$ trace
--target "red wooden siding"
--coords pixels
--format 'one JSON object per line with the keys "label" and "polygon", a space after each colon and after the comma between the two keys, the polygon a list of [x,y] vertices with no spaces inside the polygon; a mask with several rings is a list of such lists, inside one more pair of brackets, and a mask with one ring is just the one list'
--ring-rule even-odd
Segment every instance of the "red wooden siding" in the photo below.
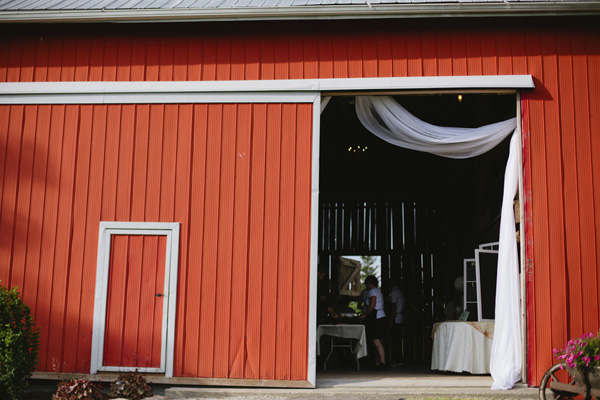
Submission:
{"label": "red wooden siding", "polygon": [[[198,105],[114,105],[0,106],[2,201],[0,219],[2,247],[2,255],[0,275],[3,284],[19,287],[26,302],[32,307],[41,333],[39,370],[89,372],[98,232],[100,220],[181,222],[177,317],[174,376],[294,380],[307,380],[308,363],[308,299],[312,138],[312,104],[202,104]],[[113,236],[112,251],[117,264],[111,265],[108,337],[123,335],[115,341],[105,342],[105,365],[112,363],[153,367],[160,361],[160,329],[150,336],[152,342],[139,342],[137,328],[161,319],[162,307],[153,308],[155,289],[163,286],[164,263],[154,275],[147,267],[164,261],[164,239]],[[129,304],[139,294],[145,294],[139,304]],[[118,266],[129,255],[127,270]],[[126,292],[126,300],[117,296]]]}
{"label": "red wooden siding", "polygon": [[103,365],[148,368],[159,368],[161,364],[161,344],[164,297],[159,297],[155,294],[164,294],[165,263],[166,253],[166,236],[139,236],[113,235],[111,242],[105,335],[104,342]]}
{"label": "red wooden siding", "polygon": [[[295,266],[303,265],[308,232],[297,226],[307,212],[308,177],[297,172],[307,168],[308,159],[296,159],[294,188],[286,177],[292,173],[292,160],[282,153],[292,148],[289,138],[272,134],[279,119],[282,132],[288,130],[288,106],[159,106],[73,106],[3,107],[0,116],[0,174],[4,177],[0,221],[2,253],[0,277],[12,285],[23,285],[26,301],[34,306],[39,326],[52,327],[52,334],[44,333],[42,369],[50,369],[51,350],[63,340],[60,327],[73,318],[78,328],[65,327],[65,341],[78,342],[83,354],[89,345],[86,328],[91,326],[91,299],[82,293],[93,292],[94,238],[99,218],[183,221],[180,283],[181,299],[177,320],[176,375],[194,376],[277,377],[289,362],[287,348],[307,345],[295,335],[304,323],[300,317],[284,321],[267,317],[282,312],[302,313],[306,293],[296,293],[308,277]],[[595,19],[560,19],[518,21],[475,20],[447,21],[379,21],[375,24],[327,23],[246,24],[244,36],[230,26],[198,25],[188,34],[166,29],[160,39],[136,24],[135,33],[125,30],[74,34],[24,32],[0,39],[0,82],[32,81],[289,79],[406,76],[532,74],[537,90],[522,94],[524,151],[528,300],[528,370],[530,381],[536,384],[552,361],[552,349],[563,345],[568,338],[599,329],[600,201],[600,36]],[[195,131],[192,137],[178,133],[175,140],[160,142],[157,126],[177,126],[177,132]],[[296,128],[308,133],[308,111],[297,111]],[[237,157],[235,167],[229,149],[251,149],[252,158]],[[162,164],[148,163],[147,157],[162,145]],[[286,242],[266,240],[285,236],[290,226],[301,231]],[[309,145],[296,138],[296,155],[305,155]],[[111,126],[118,119],[122,132],[136,132],[135,136],[115,133]],[[69,369],[84,364],[68,353]],[[77,115],[80,135],[72,135],[73,115]],[[293,279],[294,285],[274,283],[281,279]],[[72,226],[71,241],[60,241]],[[297,368],[296,352],[292,352],[291,366]],[[159,190],[162,198],[144,199]],[[224,133],[231,129],[237,133],[236,140]],[[218,292],[224,303],[213,304]],[[50,307],[66,311],[50,314]],[[284,269],[292,261],[293,271]],[[118,155],[120,163],[109,162]]]}

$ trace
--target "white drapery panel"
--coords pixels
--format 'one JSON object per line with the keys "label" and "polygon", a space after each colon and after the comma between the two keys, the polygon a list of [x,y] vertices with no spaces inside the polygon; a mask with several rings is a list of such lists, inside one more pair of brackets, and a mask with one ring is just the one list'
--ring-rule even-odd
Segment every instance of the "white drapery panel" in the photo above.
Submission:
{"label": "white drapery panel", "polygon": [[410,113],[389,96],[356,96],[356,111],[360,121],[369,131],[388,143],[398,146],[450,158],[461,159],[480,155],[492,149],[513,132],[509,157],[505,173],[505,181],[501,217],[497,279],[495,332],[493,341],[490,368],[494,382],[491,389],[511,389],[520,378],[521,372],[521,351],[520,302],[518,269],[518,259],[513,202],[518,186],[518,160],[519,142],[516,130],[516,118],[476,128],[460,128],[435,126],[419,119]]}
{"label": "white drapery panel", "polygon": [[511,139],[509,156],[505,172],[500,228],[497,278],[495,317],[495,329],[490,364],[490,372],[494,380],[492,389],[500,389],[504,390],[512,388],[516,382],[520,380],[522,359],[519,279],[518,270],[518,252],[516,238],[513,202],[518,190],[519,148],[520,142],[516,132]]}
{"label": "white drapery panel", "polygon": [[387,96],[356,96],[356,111],[361,122],[369,131],[388,143],[401,147],[434,154],[445,157],[457,159],[462,159],[480,155],[492,149],[514,131],[516,126],[516,118],[476,128],[465,128],[443,127],[430,124],[419,119],[406,110],[391,97]]}

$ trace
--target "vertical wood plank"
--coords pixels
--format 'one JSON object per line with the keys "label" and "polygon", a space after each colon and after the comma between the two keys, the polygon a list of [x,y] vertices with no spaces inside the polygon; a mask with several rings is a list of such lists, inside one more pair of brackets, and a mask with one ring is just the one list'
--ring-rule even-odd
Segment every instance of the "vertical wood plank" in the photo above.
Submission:
{"label": "vertical wood plank", "polygon": [[[85,278],[82,294],[82,303],[81,314],[84,318],[80,330],[81,337],[80,342],[80,347],[90,349],[92,336],[96,267],[97,256],[98,230],[102,207],[101,203],[104,161],[105,141],[107,113],[107,107],[103,105],[93,105],[92,111],[90,147],[89,174],[87,178],[90,183],[82,201],[86,202],[87,212],[85,224],[86,230],[85,236],[86,240],[84,254],[84,269],[83,274]],[[89,360],[87,356],[84,363],[89,367]]]}
{"label": "vertical wood plank", "polygon": [[7,65],[6,82],[18,82],[20,78],[21,72],[21,68],[22,46],[23,45],[22,40],[16,39],[9,44],[8,60]]}
{"label": "vertical wood plank", "polygon": [[190,238],[190,219],[192,158],[193,110],[193,104],[179,105],[176,164],[174,220],[181,222],[180,231],[180,253],[178,271],[178,297],[176,317],[174,360],[174,376],[185,376],[184,363],[187,359],[185,349],[188,342],[197,344],[197,336],[188,338],[184,334],[190,326],[197,322],[192,316],[188,319],[187,300],[192,292],[188,293],[187,286],[190,265],[189,260],[191,249],[189,244]]}
{"label": "vertical wood plank", "polygon": [[92,247],[89,243],[90,239],[87,235],[89,231],[93,230],[94,226],[87,226],[87,205],[88,197],[92,133],[93,105],[81,105],[79,109],[79,124],[76,162],[75,167],[75,189],[73,199],[73,235],[71,247],[71,264],[80,266],[80,277],[74,276],[70,278],[70,284],[79,285],[81,292],[88,295],[79,297],[79,304],[75,297],[69,300],[74,310],[78,306],[79,320],[77,324],[77,336],[71,336],[74,332],[65,337],[68,343],[73,343],[74,353],[77,357],[76,366],[76,371],[84,371],[89,370],[90,355],[91,337],[93,314],[93,306],[95,283],[95,278],[90,277],[96,271],[95,252],[85,253]]}
{"label": "vertical wood plank", "polygon": [[233,38],[231,46],[231,80],[242,80],[246,79],[245,75],[246,65],[245,67],[246,59],[246,41],[241,38]]}
{"label": "vertical wood plank", "polygon": [[8,69],[8,52],[9,46],[8,42],[5,42],[0,44],[0,82],[6,82]]}
{"label": "vertical wood plank", "polygon": [[232,264],[234,220],[235,176],[235,164],[237,156],[235,147],[237,138],[237,104],[224,104],[222,108],[222,124],[219,196],[218,206],[219,210],[217,254],[217,265],[216,288],[218,294],[215,298],[215,342],[214,377],[229,377],[229,345],[230,327]]}
{"label": "vertical wood plank", "polygon": [[132,195],[131,198],[131,213],[130,218],[134,221],[143,221],[145,217],[146,196],[147,168],[149,133],[150,105],[137,105],[136,110],[135,134],[133,164]]}
{"label": "vertical wood plank", "polygon": [[160,207],[158,220],[166,222],[173,221],[175,202],[176,172],[176,161],[178,137],[178,119],[179,105],[175,104],[168,104],[164,106],[164,117],[162,133],[162,148],[161,161],[162,159],[160,194]]}
{"label": "vertical wood plank", "polygon": [[406,34],[406,52],[407,72],[407,76],[423,76],[422,59],[422,50],[420,41],[418,35],[414,34]]}
{"label": "vertical wood plank", "polygon": [[[74,80],[77,81],[87,81],[89,77],[90,61],[90,56],[91,44],[89,38],[79,38],[77,42],[76,57],[75,63]],[[37,67],[36,72],[37,74]]]}
{"label": "vertical wood plank", "polygon": [[265,173],[267,118],[267,105],[263,104],[253,105],[252,132],[252,151],[250,185],[250,208],[249,231],[253,233],[249,238],[248,260],[247,315],[246,335],[247,339],[247,361],[245,367],[245,379],[258,379],[261,362],[261,314],[263,299],[262,295],[263,259],[264,218],[265,206]]}
{"label": "vertical wood plank", "polygon": [[190,38],[188,54],[187,76],[190,81],[198,80],[202,80],[202,51],[203,53],[202,41],[196,37]]}
{"label": "vertical wood plank", "polygon": [[108,37],[104,43],[104,57],[102,63],[102,80],[107,81],[116,81],[117,65],[117,61],[119,40],[115,37]]}
{"label": "vertical wood plank", "polygon": [[161,182],[160,177],[162,173],[163,166],[162,154],[164,119],[164,111],[165,105],[159,104],[151,104],[150,108],[148,134],[148,154],[146,170],[146,177],[145,214],[144,221],[158,221],[160,216],[160,204]]}
{"label": "vertical wood plank", "polygon": [[125,302],[127,287],[127,276],[129,260],[129,237],[124,235],[112,235],[110,246],[110,256],[109,265],[108,284],[105,325],[104,349],[103,358],[103,365],[120,365],[123,348],[123,333],[125,322],[125,310],[126,306]]}
{"label": "vertical wood plank", "polygon": [[296,34],[290,38],[289,45],[289,55],[290,59],[289,64],[289,79],[304,79],[304,62],[305,58],[304,49],[303,35]]}
{"label": "vertical wood plank", "polygon": [[118,43],[117,57],[116,74],[116,81],[127,81],[131,80],[131,71],[133,62],[132,57],[132,40],[128,38],[121,38]]}
{"label": "vertical wood plank", "polygon": [[397,34],[393,36],[392,49],[393,64],[392,64],[394,76],[400,77],[404,77],[408,76],[408,52],[406,38],[402,35]]}
{"label": "vertical wood plank", "polygon": [[293,226],[295,199],[296,130],[297,104],[283,104],[282,109],[282,119],[280,131],[281,139],[280,150],[281,154],[280,175],[279,236],[278,241],[279,245],[277,267],[277,276],[276,341],[277,345],[275,357],[275,375],[276,379],[290,380],[291,358],[292,349],[291,342],[292,315],[293,265],[293,251],[294,237]]}
{"label": "vertical wood plank", "polygon": [[75,39],[69,38],[64,40],[62,57],[61,66],[61,70],[60,81],[73,81],[74,79],[76,59],[77,49],[77,40]]}
{"label": "vertical wood plank", "polygon": [[39,362],[49,370],[52,366],[53,359],[58,363],[61,370],[65,367],[62,363],[61,354],[62,348],[61,343],[53,333],[53,329],[59,330],[62,338],[62,316],[60,312],[55,312],[53,301],[61,302],[64,295],[64,286],[61,287],[60,282],[56,282],[57,290],[63,289],[63,292],[56,293],[54,279],[59,279],[61,266],[56,267],[55,260],[57,236],[57,219],[59,204],[60,189],[59,185],[60,179],[62,144],[64,129],[64,105],[53,105],[52,109],[50,126],[49,157],[47,167],[47,182],[43,225],[48,228],[44,233],[41,270],[45,272],[39,281],[44,286],[40,289],[41,295],[38,304],[41,312],[36,312],[36,319],[41,317],[40,324],[48,329],[40,334],[40,354],[46,354],[46,359]]}
{"label": "vertical wood plank", "polygon": [[274,42],[274,79],[289,79],[289,68],[290,62],[289,45],[289,41],[286,36],[282,36],[277,38]]}
{"label": "vertical wood plank", "polygon": [[[77,142],[78,118],[79,110],[77,105],[66,105],[64,111],[64,120],[62,141],[59,191],[56,236],[55,257],[55,271],[53,279],[53,292],[52,301],[53,313],[56,318],[51,319],[49,342],[51,347],[63,350],[60,357],[69,369],[74,368],[75,358],[70,355],[70,364],[66,364],[66,355],[71,349],[67,349],[68,343],[64,342],[65,329],[76,326],[75,322],[79,321],[78,304],[81,292],[78,282],[80,266],[72,265],[70,261],[71,253],[73,205]],[[69,307],[68,300],[73,297],[77,297],[74,307]],[[69,284],[71,276],[74,280],[73,285]]]}
{"label": "vertical wood plank", "polygon": [[220,195],[222,128],[222,104],[208,104],[207,128],[208,134],[206,144],[206,165],[204,234],[203,239],[201,297],[200,313],[201,311],[200,330],[201,340],[199,349],[200,359],[198,372],[200,376],[210,376],[214,373],[215,349],[216,294],[218,251],[218,238],[220,231],[219,223],[220,219],[219,200]]}
{"label": "vertical wood plank", "polygon": [[438,71],[441,76],[453,76],[453,69],[454,65],[452,57],[452,43],[453,35],[448,35],[442,31],[436,31],[437,41]]}
{"label": "vertical wood plank", "polygon": [[14,228],[12,234],[0,230],[0,233],[9,237],[13,236],[12,246],[2,247],[4,249],[9,249],[12,247],[13,255],[11,262],[3,265],[3,269],[10,269],[10,279],[1,284],[6,285],[9,281],[11,286],[17,286],[23,298],[30,297],[26,293],[26,288],[25,271],[27,253],[29,246],[27,239],[30,215],[30,209],[33,173],[33,158],[35,150],[35,131],[37,116],[37,106],[24,106],[23,121],[22,131],[17,132],[22,139],[20,147],[21,156],[17,168],[17,173],[8,178],[14,180],[16,185],[16,199],[14,215]]}
{"label": "vertical wood plank", "polygon": [[174,52],[173,81],[184,81],[188,80],[187,74],[188,70],[188,44],[189,44],[187,39],[180,38],[175,40],[174,47]]}
{"label": "vertical wood plank", "polygon": [[136,105],[121,105],[120,130],[118,149],[116,184],[115,216],[117,221],[125,221],[129,220],[131,213],[131,208],[134,154],[135,134]]}
{"label": "vertical wood plank", "polygon": [[[154,312],[153,320],[152,345],[151,347],[153,351],[151,357],[153,361],[151,365],[160,365],[161,359],[161,350],[163,330],[162,323],[164,318],[163,311],[163,304],[165,300],[165,297],[157,297],[155,294],[153,308]],[[153,268],[156,274],[154,281],[155,283],[154,294],[164,293],[165,281],[166,274],[165,271],[165,265],[167,254],[167,241],[166,236],[162,235],[157,238],[157,244],[158,250],[156,258],[157,265]]]}
{"label": "vertical wood plank", "polygon": [[[145,321],[141,319],[143,311],[140,302],[142,291],[142,275],[144,260],[144,236],[129,235],[128,252],[125,265],[120,266],[126,268],[125,289],[123,300],[124,302],[124,322],[122,331],[122,335],[119,339],[122,343],[121,352],[116,359],[117,365],[132,366],[143,365],[149,361],[146,354],[140,354],[138,344],[138,333],[141,328],[141,324]],[[108,314],[106,318],[111,318]]]}
{"label": "vertical wood plank", "polygon": [[316,34],[310,35],[310,34],[305,37],[304,42],[304,56],[303,61],[304,75],[304,79],[313,79],[318,78],[319,74],[319,46],[318,39]]}
{"label": "vertical wood plank", "polygon": [[103,69],[104,39],[100,37],[91,40],[90,62],[89,73],[89,81],[101,81],[102,79]]}
{"label": "vertical wood plank", "polygon": [[159,78],[160,60],[160,49],[161,43],[159,39],[153,38],[146,40],[146,57],[145,80],[148,81],[156,81],[160,80]]}
{"label": "vertical wood plank", "polygon": [[326,36],[318,37],[318,78],[323,79],[333,78],[335,77],[333,69],[333,44],[331,38]]}
{"label": "vertical wood plank", "polygon": [[250,172],[250,168],[253,154],[251,145],[252,141],[252,105],[246,104],[237,106],[237,134],[235,168],[235,189],[233,223],[235,228],[233,232],[233,245],[231,291],[231,302],[229,348],[229,377],[234,378],[243,378],[247,355],[246,337],[248,264],[248,245],[250,236],[249,227]]}
{"label": "vertical wood plank", "polygon": [[187,263],[186,297],[186,315],[185,327],[188,339],[185,344],[185,357],[183,361],[183,376],[199,376],[198,371],[200,363],[199,356],[206,356],[200,353],[200,343],[202,339],[200,327],[200,317],[201,292],[203,273],[204,233],[206,161],[207,154],[208,116],[208,105],[194,105],[191,126],[193,130],[190,138],[192,151],[190,155],[191,168],[189,186],[190,190],[189,211],[189,237],[187,245],[190,250],[195,247],[196,251],[190,251],[188,256]]}
{"label": "vertical wood plank", "polygon": [[[160,338],[162,334],[163,304],[166,297],[157,297],[156,294],[164,294],[165,250],[161,249],[159,243],[159,236],[143,235],[141,278],[139,304],[138,330],[136,334],[137,343],[136,350],[136,366],[156,368],[160,367],[160,351],[161,343]],[[160,243],[164,246],[166,243],[163,239]]]}
{"label": "vertical wood plank", "polygon": [[362,41],[363,63],[363,73],[362,77],[378,77],[378,62],[377,45],[377,41],[373,35],[374,34],[367,34],[363,36]]}
{"label": "vertical wood plank", "polygon": [[348,38],[344,35],[334,37],[332,46],[333,50],[333,73],[335,78],[348,78],[349,76],[358,77],[362,75],[362,52],[360,38],[358,35],[353,35]]}
{"label": "vertical wood plank", "polygon": [[[25,263],[25,283],[22,294],[24,302],[29,305],[30,309],[35,312],[38,292],[41,242],[44,197],[45,193],[45,179],[46,163],[48,155],[48,138],[50,106],[29,106],[36,111],[36,121],[32,151],[33,161],[31,180],[31,199],[30,203],[27,233],[27,253]],[[4,130],[6,126],[2,123],[4,110],[8,111],[9,106],[0,107],[0,135],[8,133],[8,129]],[[0,148],[5,148],[5,138],[0,136]],[[0,166],[4,166],[3,154],[0,150]],[[0,275],[0,279],[4,282],[8,282],[8,277]],[[4,175],[0,169],[0,177]],[[8,123],[8,117],[5,122]],[[7,112],[4,116],[7,117]]]}
{"label": "vertical wood plank", "polygon": [[311,216],[310,207],[311,203],[312,157],[312,125],[313,113],[311,104],[298,105],[296,124],[296,153],[294,171],[295,175],[294,182],[295,186],[294,191],[295,198],[294,203],[293,263],[292,314],[292,325],[291,332],[292,336],[291,379],[296,380],[306,379],[308,368],[308,359],[304,355],[308,353],[308,326],[309,304],[310,270],[310,238]]}
{"label": "vertical wood plank", "polygon": [[[1,248],[12,249],[17,193],[19,155],[21,146],[20,142],[22,122],[24,115],[24,106],[6,106],[3,116],[2,133],[2,137],[3,153],[1,154],[3,158],[1,166],[3,167],[3,185],[0,200],[0,244]],[[6,272],[4,283],[7,287],[11,287],[10,276],[10,266],[12,262],[11,252],[0,253],[0,265],[7,266],[8,270]]]}
{"label": "vertical wood plank", "polygon": [[276,341],[276,321],[278,317],[276,301],[278,276],[277,272],[278,250],[280,190],[279,174],[281,159],[280,149],[281,141],[281,104],[267,104],[266,166],[265,179],[265,204],[264,227],[263,257],[262,296],[262,310],[260,352],[261,356],[260,375],[261,379],[275,379],[275,363],[277,346]]}
{"label": "vertical wood plank", "polygon": [[139,38],[135,38],[132,40],[131,65],[129,71],[130,76],[132,81],[138,81],[149,80],[146,74],[146,69],[149,65],[150,59],[146,59],[146,54],[148,43],[148,41]]}
{"label": "vertical wood plank", "polygon": [[481,53],[482,73],[485,75],[493,75],[497,73],[498,63],[498,52],[496,42],[496,37],[492,32],[486,31],[480,35],[481,39]]}
{"label": "vertical wood plank", "polygon": [[260,79],[264,80],[271,79],[275,79],[275,47],[274,38],[262,38],[260,46]]}
{"label": "vertical wood plank", "polygon": [[424,33],[421,38],[423,71],[423,76],[436,76],[438,73],[437,69],[438,65],[437,58],[437,48],[436,35],[433,33]]}
{"label": "vertical wood plank", "polygon": [[216,40],[210,37],[204,40],[203,48],[202,69],[202,80],[216,80],[217,78],[216,70],[217,56],[217,47]]}
{"label": "vertical wood plank", "polygon": [[158,81],[172,81],[173,79],[174,50],[174,40],[168,37],[160,40],[159,72]]}
{"label": "vertical wood plank", "polygon": [[21,65],[20,82],[32,82],[34,77],[35,69],[35,61],[36,47],[33,41],[29,40],[25,40],[23,44],[21,61]]}
{"label": "vertical wood plank", "polygon": [[466,35],[465,44],[465,52],[467,65],[466,66],[466,70],[468,75],[483,75],[482,59],[483,59],[482,53],[481,40],[480,36],[475,33],[470,33]]}
{"label": "vertical wood plank", "polygon": [[377,53],[378,67],[378,77],[392,77],[393,75],[392,41],[390,37],[386,35],[387,36],[378,36],[378,49]]}
{"label": "vertical wood plank", "polygon": [[216,80],[231,80],[231,42],[230,38],[218,38],[216,42]]}
{"label": "vertical wood plank", "polygon": [[104,171],[103,178],[102,203],[101,219],[107,221],[111,221],[115,220],[116,214],[116,200],[118,173],[120,135],[120,120],[122,109],[122,105],[111,105],[107,106],[106,134]]}

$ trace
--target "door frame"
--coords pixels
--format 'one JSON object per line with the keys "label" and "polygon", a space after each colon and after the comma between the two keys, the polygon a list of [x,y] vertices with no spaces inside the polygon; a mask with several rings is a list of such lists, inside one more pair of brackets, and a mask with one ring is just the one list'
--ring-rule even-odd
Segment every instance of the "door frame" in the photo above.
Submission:
{"label": "door frame", "polygon": [[[173,364],[174,338],[177,292],[177,281],[179,238],[180,223],[152,222],[131,222],[101,221],[99,229],[95,297],[92,342],[91,367],[91,373],[104,372],[119,372],[136,370],[141,372],[154,373],[164,373],[166,377],[173,377]],[[109,366],[103,366],[104,341],[106,324],[106,312],[109,277],[111,241],[112,235],[141,235],[166,236],[164,294],[161,339],[161,352],[160,367],[156,368]]]}

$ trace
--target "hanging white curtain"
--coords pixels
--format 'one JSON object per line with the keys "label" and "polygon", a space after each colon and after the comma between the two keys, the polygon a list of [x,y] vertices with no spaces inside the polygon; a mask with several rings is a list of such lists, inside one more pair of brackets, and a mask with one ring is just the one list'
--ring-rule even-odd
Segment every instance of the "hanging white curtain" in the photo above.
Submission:
{"label": "hanging white curtain", "polygon": [[507,163],[501,217],[495,317],[495,330],[492,347],[490,369],[494,382],[491,389],[511,389],[520,378],[521,372],[521,351],[520,302],[518,269],[518,258],[513,203],[518,188],[518,160],[519,142],[516,132],[516,118],[476,128],[460,128],[435,126],[421,120],[410,113],[389,96],[356,96],[356,112],[361,122],[369,131],[385,141],[394,145],[450,158],[463,159],[483,154],[496,146],[512,133],[509,158]]}
{"label": "hanging white curtain", "polygon": [[440,127],[424,122],[413,115],[388,96],[357,96],[356,101],[356,111],[361,122],[368,130],[383,140],[397,146],[419,151],[426,152],[449,158],[460,159],[472,157],[482,154],[492,149],[514,131],[516,126],[516,118],[476,128]]}

